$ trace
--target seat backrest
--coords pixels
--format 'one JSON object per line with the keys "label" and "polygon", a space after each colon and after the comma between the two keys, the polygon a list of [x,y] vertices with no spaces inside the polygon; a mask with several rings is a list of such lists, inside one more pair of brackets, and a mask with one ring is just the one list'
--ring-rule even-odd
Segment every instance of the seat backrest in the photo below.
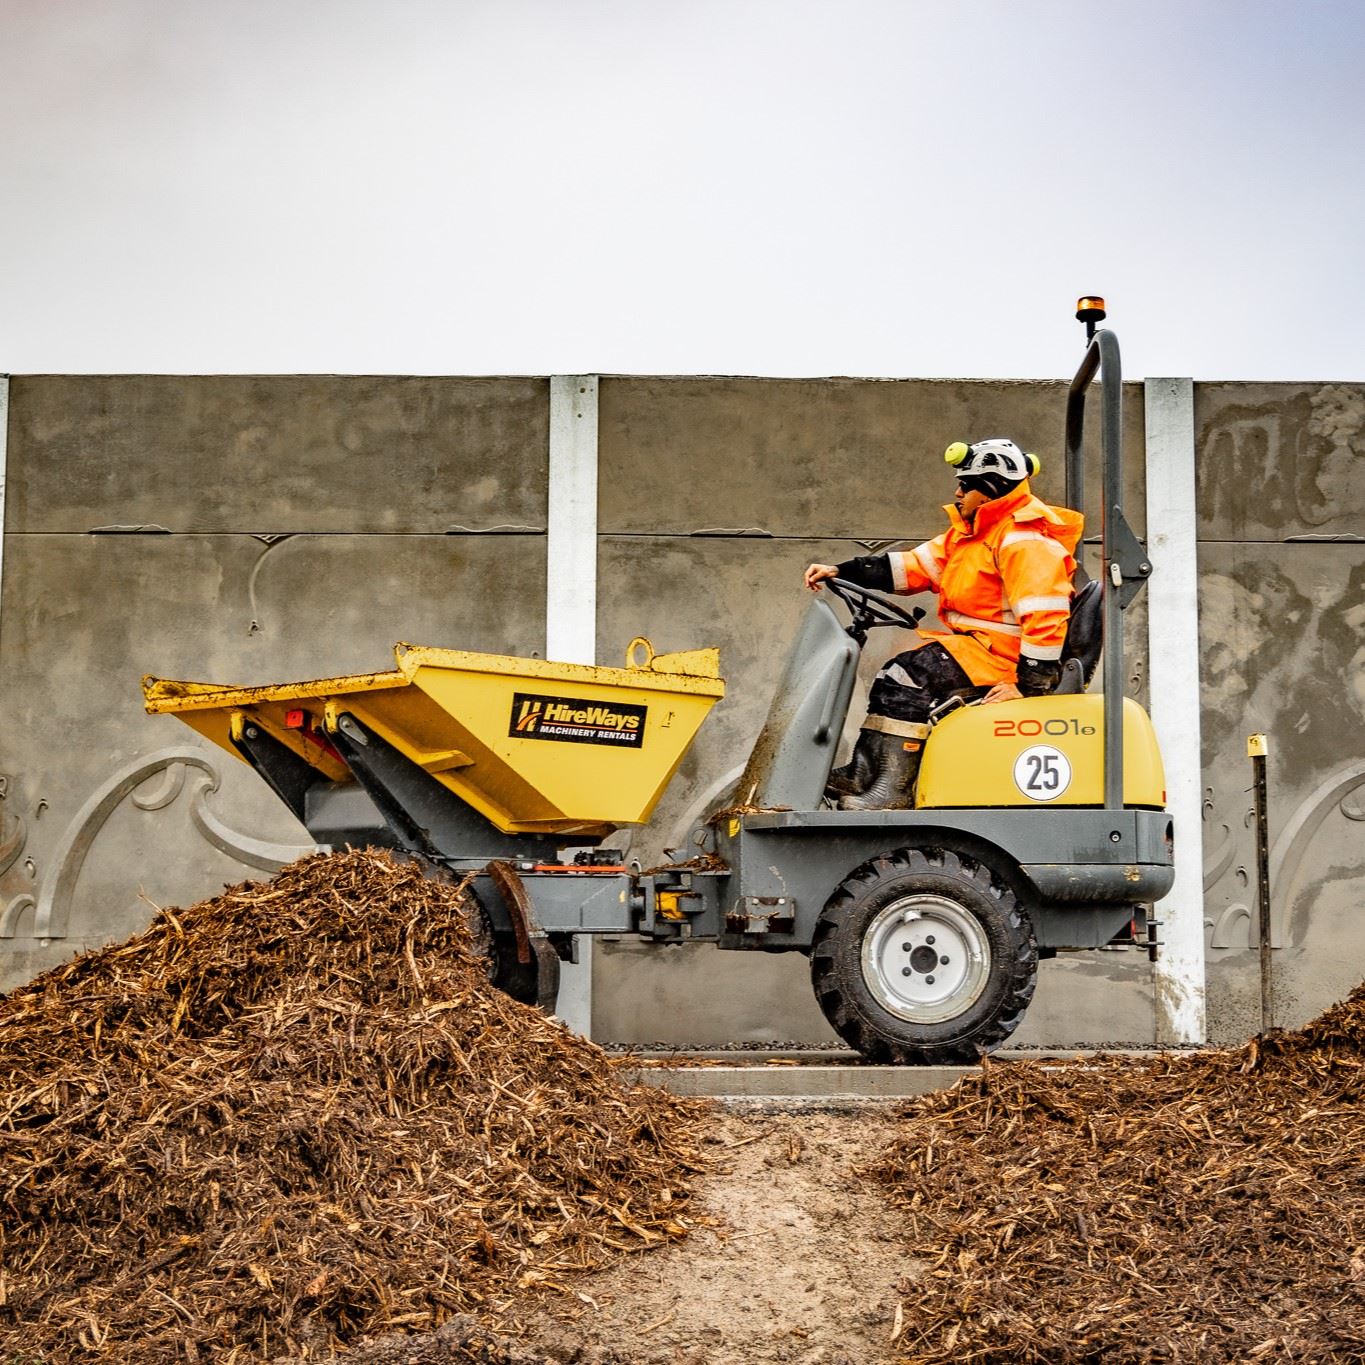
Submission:
{"label": "seat backrest", "polygon": [[1072,601],[1070,620],[1062,654],[1063,674],[1055,693],[1062,694],[1083,692],[1091,681],[1098,665],[1103,642],[1102,585],[1101,580],[1093,579],[1084,584],[1075,594]]}

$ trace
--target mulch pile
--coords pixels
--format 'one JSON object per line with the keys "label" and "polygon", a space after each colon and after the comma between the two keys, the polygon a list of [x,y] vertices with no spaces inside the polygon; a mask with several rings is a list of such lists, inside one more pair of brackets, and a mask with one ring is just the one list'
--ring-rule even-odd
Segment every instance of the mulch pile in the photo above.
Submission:
{"label": "mulch pile", "polygon": [[457,1327],[450,1358],[488,1358],[469,1322],[492,1323],[514,1295],[631,1250],[682,1237],[701,1108],[647,1087],[626,1087],[601,1051],[492,988],[470,944],[459,892],[384,854],[366,851],[305,858],[266,884],[245,883],[187,910],[164,910],[142,936],[82,957],[0,1000],[0,1361],[199,1361],[238,1365],[290,1355],[319,1356],[371,1333]]}
{"label": "mulch pile", "polygon": [[1272,1033],[1235,1051],[1170,1056],[1152,1063],[1102,1057],[1090,1065],[992,1064],[956,1089],[915,1103],[895,1144],[874,1169],[909,1215],[913,1251],[925,1270],[904,1288],[897,1348],[915,1362],[1365,1361],[1365,996],[1364,986],[1299,1033]]}

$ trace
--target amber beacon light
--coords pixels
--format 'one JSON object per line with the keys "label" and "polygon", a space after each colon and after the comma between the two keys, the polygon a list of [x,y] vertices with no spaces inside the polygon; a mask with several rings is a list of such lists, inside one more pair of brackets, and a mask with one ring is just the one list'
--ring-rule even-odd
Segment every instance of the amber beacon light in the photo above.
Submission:
{"label": "amber beacon light", "polygon": [[1086,324],[1087,332],[1087,343],[1093,338],[1097,324],[1106,317],[1105,301],[1102,297],[1094,296],[1088,296],[1079,298],[1077,302],[1076,318]]}

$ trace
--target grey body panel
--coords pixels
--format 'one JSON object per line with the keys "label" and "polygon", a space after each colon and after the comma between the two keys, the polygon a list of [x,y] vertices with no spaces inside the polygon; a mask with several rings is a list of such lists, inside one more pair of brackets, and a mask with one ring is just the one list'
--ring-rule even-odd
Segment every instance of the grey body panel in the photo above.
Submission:
{"label": "grey body panel", "polygon": [[[517,870],[531,907],[533,923],[527,928],[556,937],[598,933],[622,934],[634,931],[640,918],[636,910],[640,900],[633,877],[626,873],[535,873],[531,864]],[[494,933],[513,932],[513,913],[492,878],[476,874],[469,886],[485,910]],[[478,873],[476,868],[457,870]]]}
{"label": "grey body panel", "polygon": [[860,650],[846,632],[828,602],[818,597],[808,608],[762,728],[737,789],[737,800],[747,806],[809,810],[819,806],[852,696]]}
{"label": "grey body panel", "polygon": [[743,816],[738,836],[728,840],[722,852],[736,873],[731,889],[731,922],[739,918],[734,908],[784,902],[791,921],[789,930],[758,935],[721,930],[722,947],[808,947],[819,915],[842,879],[869,859],[909,846],[950,848],[979,858],[1013,877],[1033,915],[1041,947],[1089,948],[1106,943],[1130,916],[1132,906],[1161,897],[1172,881],[1169,816],[1163,811],[1078,809],[1044,810],[1024,809],[773,812]]}
{"label": "grey body panel", "polygon": [[545,874],[523,873],[522,880],[534,904],[536,915],[541,927],[550,933],[627,933],[634,926],[636,897],[634,881],[627,873],[557,873]]}
{"label": "grey body panel", "polygon": [[[537,873],[531,860],[523,860],[521,874],[541,928],[548,934],[635,933],[659,941],[713,941],[728,949],[803,950],[810,945],[816,919],[840,882],[861,863],[911,844],[956,847],[1000,864],[1014,859],[1029,884],[1029,904],[1041,948],[1093,948],[1109,942],[1131,917],[1133,904],[1159,898],[1173,874],[1165,842],[1170,818],[1160,811],[1026,811],[954,812],[951,826],[936,812],[787,812],[743,817],[741,835],[728,843],[731,872],[679,872],[640,876],[627,873]],[[356,786],[319,786],[308,793],[308,825],[318,842],[403,848],[365,792]],[[496,889],[481,875],[472,886],[497,932],[511,931],[512,921]],[[680,886],[688,893],[686,920],[666,919],[656,912],[658,890]],[[478,872],[488,858],[447,856],[440,860],[457,872]],[[1112,850],[1126,862],[1086,862],[1099,849]],[[1022,848],[1041,860],[1025,862],[1014,851]]]}
{"label": "grey body panel", "polygon": [[316,783],[306,792],[303,822],[318,843],[336,848],[363,846],[401,848],[402,844],[365,790],[356,783]]}
{"label": "grey body panel", "polygon": [[[1160,897],[1173,875],[1167,838],[1170,822],[1165,812],[1140,810],[1016,811],[951,812],[962,819],[945,822],[941,812],[790,812],[742,817],[740,834],[725,844],[729,870],[574,874],[536,872],[529,861],[520,872],[541,929],[550,934],[635,933],[656,941],[715,941],[721,948],[802,952],[810,946],[818,917],[842,880],[867,861],[909,846],[949,848],[986,861],[1011,880],[1032,915],[1040,948],[1089,949],[1107,944],[1133,917],[1135,906]],[[684,891],[685,919],[667,919],[657,911],[658,893],[665,888]],[[480,877],[475,887],[498,930],[509,924],[495,891]],[[1040,849],[1056,861],[1024,862],[1019,850]],[[1110,848],[1119,861],[1085,861]]]}

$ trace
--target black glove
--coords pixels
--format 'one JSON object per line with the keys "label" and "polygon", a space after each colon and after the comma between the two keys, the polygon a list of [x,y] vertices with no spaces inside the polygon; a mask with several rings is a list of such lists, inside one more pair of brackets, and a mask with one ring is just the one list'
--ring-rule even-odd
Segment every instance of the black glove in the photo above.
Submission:
{"label": "black glove", "polygon": [[1018,665],[1016,685],[1023,696],[1035,696],[1046,695],[1052,692],[1060,681],[1062,668],[1060,660],[1039,660],[1026,655],[1021,655]]}
{"label": "black glove", "polygon": [[884,554],[858,557],[838,564],[838,577],[861,587],[887,592],[894,588],[888,557]]}

